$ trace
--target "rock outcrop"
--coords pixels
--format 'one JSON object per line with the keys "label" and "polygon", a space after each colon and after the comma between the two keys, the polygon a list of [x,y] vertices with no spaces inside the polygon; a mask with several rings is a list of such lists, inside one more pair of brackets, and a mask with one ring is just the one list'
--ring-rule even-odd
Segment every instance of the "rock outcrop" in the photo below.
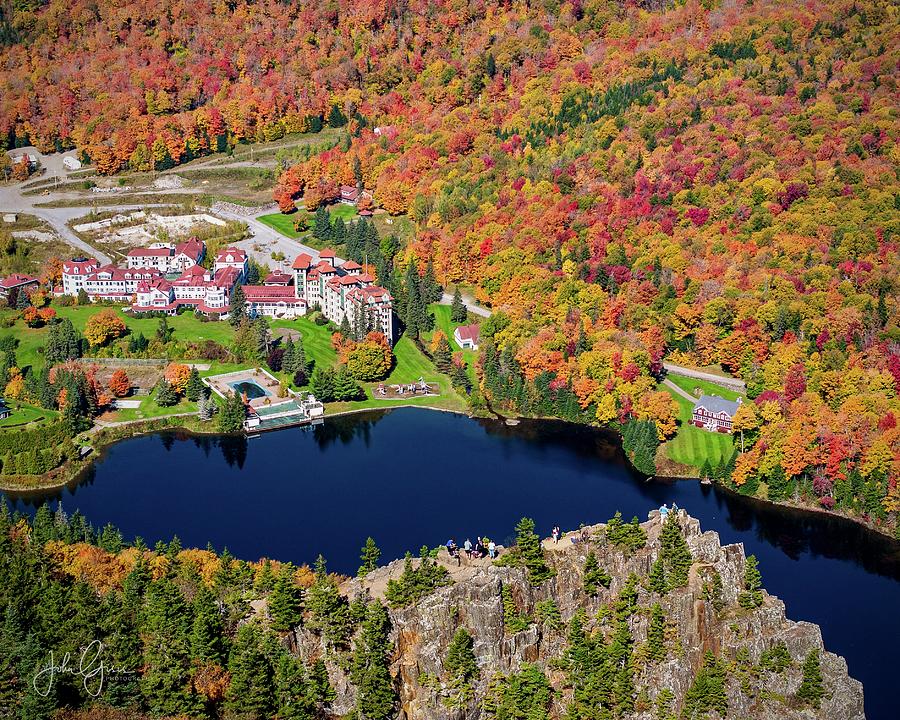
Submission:
{"label": "rock outcrop", "polygon": [[[643,524],[648,543],[630,554],[607,542],[603,524],[588,528],[590,542],[573,542],[575,535],[565,536],[556,544],[544,541],[545,558],[556,575],[533,588],[524,569],[463,560],[462,568],[445,556],[441,560],[454,576],[454,584],[440,589],[408,607],[390,610],[395,651],[391,667],[400,696],[399,717],[408,720],[478,719],[492,717],[482,708],[493,678],[517,672],[528,662],[543,669],[555,691],[549,717],[562,717],[572,692],[559,661],[567,646],[567,624],[577,612],[584,611],[589,632],[608,633],[603,620],[632,573],[639,578],[637,608],[628,621],[635,648],[635,710],[624,717],[646,720],[658,718],[657,697],[665,688],[674,695],[670,715],[676,718],[709,650],[726,665],[727,717],[777,719],[787,718],[860,720],[864,718],[862,685],[849,677],[845,660],[825,650],[818,625],[786,619],[784,603],[763,591],[761,605],[745,610],[737,601],[744,586],[745,556],[742,544],[721,546],[717,532],[702,532],[698,521],[680,512],[680,523],[693,559],[687,584],[661,595],[648,590],[651,567],[661,551],[661,523],[655,518]],[[450,640],[461,625],[472,635],[479,674],[463,707],[448,707],[445,661]],[[518,612],[532,619],[553,600],[563,622],[531,622],[525,629],[511,634],[504,623],[503,586],[509,587]],[[818,651],[824,693],[818,707],[797,700],[804,660],[811,651]],[[662,606],[666,623],[666,657],[652,662],[639,650],[648,640],[651,604]],[[381,596],[388,578],[400,576],[403,562],[397,561],[345,586],[347,594]],[[589,550],[611,577],[610,585],[591,597],[584,589],[583,570]],[[338,697],[332,708],[339,714],[351,711],[355,702],[354,689],[336,663],[328,666]],[[759,667],[765,653],[783,645],[791,659],[781,671]]]}

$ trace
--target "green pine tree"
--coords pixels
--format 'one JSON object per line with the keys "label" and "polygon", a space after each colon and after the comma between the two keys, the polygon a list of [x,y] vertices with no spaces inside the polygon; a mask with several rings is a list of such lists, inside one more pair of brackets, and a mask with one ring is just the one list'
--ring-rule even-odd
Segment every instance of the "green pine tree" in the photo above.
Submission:
{"label": "green pine tree", "polygon": [[201,380],[199,372],[196,367],[192,367],[189,376],[185,391],[185,395],[187,399],[193,402],[197,402],[205,388],[205,386]]}
{"label": "green pine tree", "polygon": [[226,696],[225,705],[226,709],[248,720],[263,720],[270,718],[276,707],[272,691],[274,683],[274,670],[263,648],[263,634],[257,622],[247,622],[239,628],[231,650],[228,668],[231,675],[231,680]]}
{"label": "green pine tree", "polygon": [[459,288],[457,287],[454,291],[451,307],[451,321],[454,323],[465,323],[467,319],[467,309],[465,305]]}
{"label": "green pine tree", "polygon": [[738,599],[740,606],[746,609],[750,609],[761,606],[763,601],[763,595],[761,591],[762,583],[761,573],[758,568],[758,562],[755,555],[751,555],[746,558],[744,577],[744,589],[739,595]]}
{"label": "green pine tree", "polygon": [[357,574],[361,577],[376,569],[381,555],[381,552],[372,537],[368,537],[365,544],[362,549],[360,558],[362,563]]}
{"label": "green pine tree", "polygon": [[386,720],[393,717],[397,699],[397,694],[388,667],[392,645],[389,639],[390,623],[386,608],[379,601],[374,601],[369,605],[360,635],[355,644],[351,665],[350,676],[358,691],[357,709],[361,717],[371,720]]}
{"label": "green pine tree", "polygon": [[474,639],[464,627],[459,627],[453,637],[449,645],[444,665],[452,684],[467,684],[478,675],[478,668],[476,658],[473,650],[474,644]]}
{"label": "green pine tree", "polygon": [[300,624],[302,616],[303,600],[302,589],[296,582],[294,578],[294,567],[290,564],[285,564],[278,576],[273,589],[268,599],[268,611],[271,619],[270,626],[275,630],[281,632],[288,631]]}
{"label": "green pine tree", "polygon": [[193,601],[193,620],[190,640],[191,654],[194,659],[206,662],[222,663],[225,657],[225,651],[223,639],[224,627],[223,617],[212,592],[201,581]]}
{"label": "green pine tree", "polygon": [[804,661],[802,671],[802,682],[796,694],[797,699],[804,703],[812,706],[818,708],[822,699],[825,694],[820,664],[819,654],[817,650],[812,650],[807,655]]}
{"label": "green pine tree", "polygon": [[592,550],[588,552],[583,569],[583,586],[586,593],[592,596],[597,595],[601,587],[609,588],[611,581],[611,576],[603,569],[599,565],[595,554]]}
{"label": "green pine tree", "polygon": [[247,317],[246,304],[246,297],[242,287],[239,283],[231,293],[229,304],[229,322],[233,327],[237,327]]}

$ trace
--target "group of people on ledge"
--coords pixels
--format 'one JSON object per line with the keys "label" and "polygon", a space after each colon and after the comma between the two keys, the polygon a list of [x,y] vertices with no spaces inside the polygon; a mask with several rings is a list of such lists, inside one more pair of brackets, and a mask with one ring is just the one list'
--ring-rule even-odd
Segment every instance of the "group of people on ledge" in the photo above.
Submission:
{"label": "group of people on ledge", "polygon": [[[487,556],[492,560],[496,558],[498,553],[498,549],[494,541],[486,537],[478,536],[474,545],[468,537],[463,544],[462,549],[468,559],[478,559]],[[458,567],[461,563],[461,558],[460,549],[453,537],[445,543],[449,556],[456,560]]]}

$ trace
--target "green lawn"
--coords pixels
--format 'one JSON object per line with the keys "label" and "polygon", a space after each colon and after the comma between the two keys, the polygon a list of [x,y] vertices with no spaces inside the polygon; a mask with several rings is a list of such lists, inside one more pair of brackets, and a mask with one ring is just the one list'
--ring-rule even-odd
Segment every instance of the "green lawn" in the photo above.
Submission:
{"label": "green lawn", "polygon": [[[701,470],[707,459],[712,467],[718,466],[722,459],[728,460],[733,453],[734,448],[732,436],[720,433],[710,432],[689,424],[693,406],[691,402],[661,383],[658,388],[668,392],[678,403],[680,424],[678,432],[675,437],[664,444],[666,455],[673,461]],[[691,393],[692,387],[685,387],[678,383],[679,386]],[[690,383],[703,382],[690,380]],[[727,397],[723,392],[720,396]],[[669,376],[673,381],[675,376]]]}
{"label": "green lawn", "polygon": [[699,390],[701,394],[714,395],[730,400],[735,400],[743,395],[728,388],[709,381],[699,379],[695,379],[669,373],[667,373],[667,379],[690,394],[697,396],[696,390]]}
{"label": "green lawn", "polygon": [[10,417],[0,420],[0,427],[13,427],[40,420],[44,418],[49,418],[58,416],[57,411],[48,410],[23,403],[18,403],[10,400],[9,405],[12,411]]}
{"label": "green lawn", "polygon": [[139,408],[126,408],[115,411],[115,421],[124,421],[156,418],[164,416],[197,411],[197,403],[182,399],[177,405],[166,407],[162,407],[157,404],[152,394],[147,396],[143,399]]}
{"label": "green lawn", "polygon": [[[312,237],[310,232],[315,226],[315,214],[300,209],[297,212],[286,215],[280,212],[259,216],[258,220],[282,234],[292,239],[303,238],[305,243],[316,246],[316,239]],[[356,206],[339,203],[328,207],[332,220],[340,219],[345,222],[357,216]],[[293,225],[299,217],[306,217],[309,229],[303,232],[298,232]]]}
{"label": "green lawn", "polygon": [[272,228],[278,232],[292,239],[296,239],[305,234],[297,231],[294,226],[294,220],[298,217],[298,213],[294,213],[287,215],[279,212],[260,216],[256,219],[264,224]]}
{"label": "green lawn", "polygon": [[[475,383],[475,360],[477,356],[477,351],[466,349],[461,349],[455,340],[453,334],[455,329],[464,323],[454,323],[451,319],[451,306],[434,303],[429,306],[429,311],[435,315],[435,328],[443,331],[447,337],[450,345],[453,352],[462,352],[463,359],[466,363],[469,376]],[[430,343],[433,332],[426,336],[426,345]]]}
{"label": "green lawn", "polygon": [[308,360],[312,360],[318,365],[325,367],[331,366],[336,362],[337,356],[331,344],[331,339],[333,332],[328,326],[319,326],[305,318],[298,318],[294,320],[277,320],[270,323],[273,330],[277,328],[287,328],[299,331],[302,335],[304,350]]}
{"label": "green lawn", "polygon": [[[224,345],[230,344],[233,330],[227,322],[203,322],[195,318],[192,313],[167,318],[169,326],[174,329],[174,339],[196,341],[209,339]],[[13,334],[19,341],[16,353],[19,363],[24,366],[40,367],[44,364],[42,356],[37,349],[46,344],[47,327],[35,329],[28,328],[20,318],[13,327],[0,330],[0,337]],[[63,307],[53,305],[60,318],[68,318],[79,331],[83,331],[88,318],[106,308],[98,305]],[[159,322],[159,318],[136,318],[114,307],[133,334],[143,333],[148,339],[154,336]],[[1,315],[12,311],[1,311]]]}

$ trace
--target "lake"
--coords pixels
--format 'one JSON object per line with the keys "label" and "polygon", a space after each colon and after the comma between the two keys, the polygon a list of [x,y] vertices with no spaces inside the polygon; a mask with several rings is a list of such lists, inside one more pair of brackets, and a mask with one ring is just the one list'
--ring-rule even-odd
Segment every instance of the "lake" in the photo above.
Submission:
{"label": "lake", "polygon": [[895,678],[900,659],[900,544],[833,516],[779,508],[692,481],[648,482],[631,475],[614,440],[599,431],[560,423],[527,421],[515,426],[427,410],[400,409],[330,419],[315,428],[281,430],[251,439],[163,433],[129,439],[110,448],[77,485],[50,493],[10,496],[18,509],[31,509],[43,499],[62,502],[67,513],[79,509],[97,528],[112,521],[130,540],[139,535],[150,545],[177,535],[184,546],[227,548],[233,555],[253,561],[263,556],[309,564],[322,552],[335,572],[355,573],[366,536],[374,536],[385,562],[423,546],[486,535],[506,543],[522,515],[534,518],[543,536],[557,523],[565,530],[608,520],[616,511],[645,520],[649,509],[673,501],[699,519],[704,530],[717,530],[723,543],[743,542],[747,552],[757,554],[766,589],[786,602],[789,618],[820,624],[827,649],[847,658],[851,675],[864,683],[868,718],[895,718]]}

